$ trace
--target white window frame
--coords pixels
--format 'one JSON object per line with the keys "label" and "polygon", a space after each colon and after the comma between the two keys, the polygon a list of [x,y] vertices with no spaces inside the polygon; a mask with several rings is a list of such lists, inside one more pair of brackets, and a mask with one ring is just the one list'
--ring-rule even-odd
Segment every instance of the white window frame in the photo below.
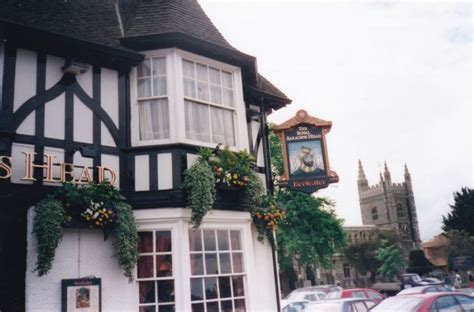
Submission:
{"label": "white window frame", "polygon": [[[135,219],[139,231],[154,231],[171,230],[172,247],[173,274],[175,289],[175,307],[176,311],[190,311],[191,307],[191,295],[190,279],[192,278],[191,271],[190,249],[188,235],[192,229],[189,224],[191,213],[189,209],[177,208],[163,208],[161,209],[143,209],[134,211]],[[258,301],[258,290],[257,271],[254,264],[254,244],[261,244],[255,241],[252,235],[251,218],[248,213],[227,211],[214,211],[213,214],[205,217],[199,229],[204,230],[208,229],[221,230],[237,230],[241,232],[241,240],[243,253],[244,275],[244,288],[246,311],[251,311],[251,309]],[[136,306],[138,311],[139,301],[139,290],[137,278],[138,271],[135,269],[136,299]]]}
{"label": "white window frame", "polygon": [[[175,48],[168,49],[145,51],[144,54],[146,58],[160,57],[166,57],[168,110],[169,114],[170,136],[168,139],[155,140],[140,140],[139,135],[139,125],[137,91],[137,67],[133,68],[130,73],[130,87],[132,146],[144,146],[177,143],[182,143],[213,148],[218,144],[216,143],[205,142],[186,138],[184,118],[185,106],[184,102],[183,63],[183,59],[202,64],[232,73],[232,77],[234,97],[234,133],[235,145],[229,148],[235,151],[249,148],[246,112],[243,94],[242,76],[240,68]],[[226,106],[192,99],[193,103],[194,102],[230,109]]]}

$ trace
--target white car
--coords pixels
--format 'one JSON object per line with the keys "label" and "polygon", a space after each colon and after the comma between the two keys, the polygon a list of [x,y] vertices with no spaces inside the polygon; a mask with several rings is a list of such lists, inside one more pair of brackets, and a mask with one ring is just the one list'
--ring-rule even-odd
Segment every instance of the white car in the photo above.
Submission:
{"label": "white car", "polygon": [[305,309],[306,305],[310,303],[309,301],[305,300],[288,300],[284,299],[282,300],[281,301],[281,306],[282,312],[301,312]]}
{"label": "white car", "polygon": [[294,291],[290,293],[287,297],[284,298],[287,300],[304,300],[312,302],[321,301],[325,300],[326,298],[326,293],[324,292],[306,290],[308,291]]}

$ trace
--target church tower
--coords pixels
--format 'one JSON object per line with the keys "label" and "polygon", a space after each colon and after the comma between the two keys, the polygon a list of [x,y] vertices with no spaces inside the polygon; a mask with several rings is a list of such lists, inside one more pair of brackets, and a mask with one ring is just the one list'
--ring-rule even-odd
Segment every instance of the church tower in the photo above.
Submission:
{"label": "church tower", "polygon": [[420,237],[415,203],[410,174],[405,164],[404,183],[392,183],[391,174],[386,162],[385,161],[383,173],[380,173],[380,180],[378,184],[370,186],[368,182],[360,160],[359,159],[358,178],[358,188],[362,221],[364,225],[374,225],[381,229],[392,229],[399,235],[402,242],[403,248],[406,255],[411,250],[419,246],[420,242]]}

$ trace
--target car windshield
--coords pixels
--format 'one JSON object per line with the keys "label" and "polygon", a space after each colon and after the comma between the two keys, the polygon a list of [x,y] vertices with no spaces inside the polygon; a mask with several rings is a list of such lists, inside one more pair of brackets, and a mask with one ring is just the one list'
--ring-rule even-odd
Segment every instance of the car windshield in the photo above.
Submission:
{"label": "car windshield", "polygon": [[396,295],[402,295],[413,294],[422,293],[423,291],[426,287],[415,287],[411,288],[408,288],[401,291]]}
{"label": "car windshield", "polygon": [[326,299],[337,299],[341,298],[342,292],[338,291],[334,292],[331,292],[327,294]]}
{"label": "car windshield", "polygon": [[329,303],[320,303],[308,304],[305,309],[304,312],[341,312],[342,310],[342,304],[340,303],[333,303],[327,302]]}
{"label": "car windshield", "polygon": [[414,282],[421,282],[422,281],[420,277],[417,275],[413,275],[412,278]]}
{"label": "car windshield", "polygon": [[386,299],[372,309],[371,312],[397,312],[401,311],[408,312],[412,312],[423,302],[423,298],[409,297],[392,297],[387,299]]}

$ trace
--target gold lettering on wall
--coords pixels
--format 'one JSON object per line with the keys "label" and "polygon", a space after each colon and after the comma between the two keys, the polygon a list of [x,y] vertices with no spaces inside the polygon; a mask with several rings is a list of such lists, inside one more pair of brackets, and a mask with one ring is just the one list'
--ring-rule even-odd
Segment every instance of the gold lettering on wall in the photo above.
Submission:
{"label": "gold lettering on wall", "polygon": [[105,173],[108,172],[110,173],[110,179],[108,179],[110,183],[110,184],[114,185],[116,180],[116,173],[110,168],[103,166],[97,166],[98,170],[98,182],[100,183],[107,179],[105,176]]}
{"label": "gold lettering on wall", "polygon": [[74,164],[68,163],[61,163],[60,166],[60,182],[64,183],[69,181],[74,182]]}
{"label": "gold lettering on wall", "polygon": [[[92,183],[93,181],[93,180],[89,167],[85,166],[84,166],[79,177],[76,181],[76,183]],[[85,178],[85,182],[84,180]]]}
{"label": "gold lettering on wall", "polygon": [[[7,161],[11,164],[12,162],[11,157],[5,156],[0,156],[0,169],[4,171],[4,173],[3,174],[0,174],[0,179],[6,179],[10,178],[12,174],[12,170],[11,165],[8,164],[7,165]],[[1,173],[1,170],[0,172]]]}
{"label": "gold lettering on wall", "polygon": [[33,163],[34,155],[38,154],[36,153],[22,152],[26,157],[26,172],[25,177],[21,179],[23,180],[32,181],[36,181],[36,180],[33,176],[34,172],[34,168],[42,168],[47,171],[46,172],[46,176],[44,180],[44,182],[56,182],[53,178],[53,159],[57,157],[56,156],[47,154],[45,152],[44,157],[46,158],[46,162],[42,165],[38,165]]}

